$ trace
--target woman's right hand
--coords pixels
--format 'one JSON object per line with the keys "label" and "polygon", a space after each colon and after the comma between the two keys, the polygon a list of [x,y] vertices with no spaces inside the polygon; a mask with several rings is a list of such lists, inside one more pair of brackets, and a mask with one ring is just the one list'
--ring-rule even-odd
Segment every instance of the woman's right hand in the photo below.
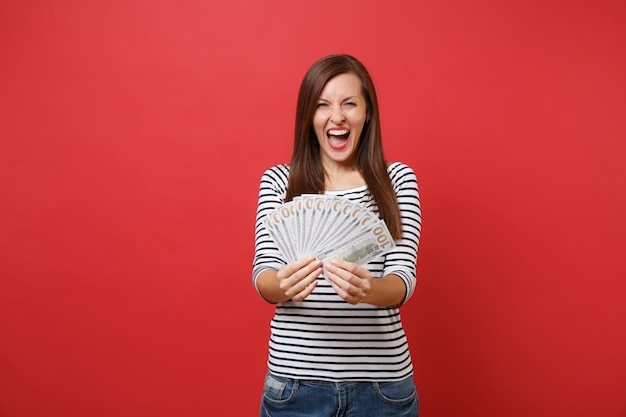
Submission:
{"label": "woman's right hand", "polygon": [[308,256],[299,259],[287,265],[278,271],[276,276],[278,280],[280,289],[284,292],[286,299],[298,302],[304,300],[313,291],[317,284],[317,278],[322,272],[322,261],[312,256]]}

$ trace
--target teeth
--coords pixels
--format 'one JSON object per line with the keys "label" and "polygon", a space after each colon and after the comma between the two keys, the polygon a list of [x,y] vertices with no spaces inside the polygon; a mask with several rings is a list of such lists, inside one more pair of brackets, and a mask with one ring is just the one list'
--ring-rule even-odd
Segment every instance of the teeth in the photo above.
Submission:
{"label": "teeth", "polygon": [[349,133],[349,130],[345,129],[341,130],[331,130],[327,133],[330,135],[340,136],[345,135]]}

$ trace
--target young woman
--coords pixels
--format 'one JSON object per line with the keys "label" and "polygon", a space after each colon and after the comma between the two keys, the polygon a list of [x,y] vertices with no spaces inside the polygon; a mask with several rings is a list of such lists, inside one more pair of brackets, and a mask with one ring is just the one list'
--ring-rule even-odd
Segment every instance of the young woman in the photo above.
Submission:
{"label": "young woman", "polygon": [[[387,163],[383,153],[378,104],[373,82],[365,67],[356,58],[346,55],[331,55],[318,60],[307,72],[300,87],[296,115],[295,140],[291,163],[272,166],[262,175],[256,218],[253,282],[261,298],[277,305],[271,324],[268,364],[260,415],[265,417],[332,416],[418,416],[418,403],[409,348],[398,309],[409,299],[415,289],[417,251],[421,228],[421,215],[416,176],[410,167],[400,162]],[[384,220],[396,244],[393,249],[374,258],[362,266],[340,259],[327,260],[324,265],[312,255],[288,263],[266,229],[264,218],[275,208],[301,194],[328,194],[343,197],[367,207]]]}

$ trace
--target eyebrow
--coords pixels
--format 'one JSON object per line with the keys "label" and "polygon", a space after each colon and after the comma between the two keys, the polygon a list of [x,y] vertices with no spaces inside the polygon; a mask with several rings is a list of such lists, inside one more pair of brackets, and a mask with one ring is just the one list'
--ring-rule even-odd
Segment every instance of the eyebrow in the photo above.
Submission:
{"label": "eyebrow", "polygon": [[[357,95],[353,95],[355,96],[350,96],[343,99],[341,100],[344,101],[357,99],[360,97]],[[322,101],[328,101],[330,100],[321,97],[317,100]]]}

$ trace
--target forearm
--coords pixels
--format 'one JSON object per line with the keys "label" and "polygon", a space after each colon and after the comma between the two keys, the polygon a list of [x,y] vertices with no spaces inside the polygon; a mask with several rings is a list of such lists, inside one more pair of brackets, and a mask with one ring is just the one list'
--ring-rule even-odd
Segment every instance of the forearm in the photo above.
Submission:
{"label": "forearm", "polygon": [[277,270],[267,269],[259,274],[256,280],[256,287],[261,296],[268,302],[276,304],[287,300],[288,298],[280,287],[278,278],[277,277]]}
{"label": "forearm", "polygon": [[403,281],[399,276],[391,274],[381,278],[371,278],[370,281],[371,288],[367,296],[363,301],[366,303],[381,307],[396,307],[402,304],[404,301],[406,293],[406,286]]}

